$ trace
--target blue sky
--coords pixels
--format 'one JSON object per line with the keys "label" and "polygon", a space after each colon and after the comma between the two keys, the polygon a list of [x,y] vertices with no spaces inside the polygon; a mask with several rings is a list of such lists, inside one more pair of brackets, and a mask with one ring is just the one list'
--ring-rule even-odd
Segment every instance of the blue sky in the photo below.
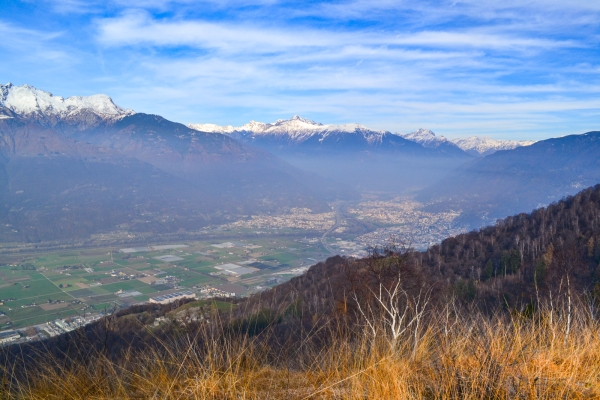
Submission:
{"label": "blue sky", "polygon": [[405,133],[424,127],[451,138],[482,134],[499,139],[540,139],[600,129],[600,1],[525,0],[411,1],[292,1],[258,0],[219,1],[117,0],[109,1],[52,0],[24,1],[0,0],[0,82],[32,85],[62,96],[106,93],[119,105],[141,112],[156,113],[174,121],[240,125],[252,119],[267,122],[297,114],[325,123],[359,122],[373,128]]}

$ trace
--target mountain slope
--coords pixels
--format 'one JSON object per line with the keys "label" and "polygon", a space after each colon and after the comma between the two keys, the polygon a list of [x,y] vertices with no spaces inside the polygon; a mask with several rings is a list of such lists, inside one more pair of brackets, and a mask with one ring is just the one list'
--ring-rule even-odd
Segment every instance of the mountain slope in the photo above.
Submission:
{"label": "mountain slope", "polygon": [[420,197],[423,201],[434,202],[443,207],[461,208],[466,211],[464,215],[465,220],[477,226],[489,219],[500,218],[514,213],[530,211],[534,208],[559,200],[563,197],[575,193],[583,187],[591,186],[600,182],[600,132],[589,132],[585,134],[545,140],[512,150],[500,151],[467,164],[453,172],[443,181],[421,192]]}
{"label": "mountain slope", "polygon": [[[182,300],[166,304],[140,304],[114,313],[74,331],[45,340],[13,344],[0,353],[0,363],[10,380],[5,391],[14,398],[23,398],[23,386],[30,398],[104,398],[155,397],[158,392],[165,397],[222,398],[223,392],[237,398],[342,398],[346,399],[465,398],[522,398],[522,393],[533,393],[532,398],[597,398],[600,392],[596,384],[600,358],[597,315],[600,298],[600,185],[543,210],[507,218],[493,226],[449,239],[425,252],[401,252],[394,248],[380,249],[368,258],[357,260],[336,256],[311,267],[305,274],[245,299]],[[170,397],[172,387],[179,391]]]}

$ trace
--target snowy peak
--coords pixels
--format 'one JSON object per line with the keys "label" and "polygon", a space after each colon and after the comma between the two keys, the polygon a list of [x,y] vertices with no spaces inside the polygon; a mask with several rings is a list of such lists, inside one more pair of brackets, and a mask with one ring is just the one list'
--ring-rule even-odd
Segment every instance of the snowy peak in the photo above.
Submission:
{"label": "snowy peak", "polygon": [[303,126],[307,125],[314,126],[323,126],[323,124],[322,123],[318,123],[314,121],[303,118],[298,115],[294,115],[290,120],[280,119],[278,120],[274,123],[270,125],[288,125],[293,124]]}
{"label": "snowy peak", "polygon": [[90,114],[101,120],[115,120],[134,113],[134,111],[117,106],[110,97],[100,94],[89,96],[75,96],[67,98],[57,96],[29,85],[16,86],[10,83],[0,86],[0,107],[10,111],[16,116],[23,118],[32,118],[38,121],[53,125],[62,120],[77,122],[82,119],[90,120]]}
{"label": "snowy peak", "polygon": [[494,140],[488,137],[481,137],[473,136],[465,139],[454,139],[452,142],[465,151],[473,155],[480,156],[485,156],[501,150],[511,150],[517,147],[528,146],[536,142],[532,141],[498,140]]}
{"label": "snowy peak", "polygon": [[436,136],[434,132],[428,129],[419,128],[417,131],[406,134],[400,135],[408,140],[418,143],[425,147],[430,148],[435,148],[441,145],[446,144],[452,144],[449,140],[443,136]]}
{"label": "snowy peak", "polygon": [[221,126],[214,124],[206,123],[208,124],[190,124],[187,126],[191,129],[198,131],[210,133],[220,133],[225,134],[234,132],[235,128],[230,125],[225,126]]}

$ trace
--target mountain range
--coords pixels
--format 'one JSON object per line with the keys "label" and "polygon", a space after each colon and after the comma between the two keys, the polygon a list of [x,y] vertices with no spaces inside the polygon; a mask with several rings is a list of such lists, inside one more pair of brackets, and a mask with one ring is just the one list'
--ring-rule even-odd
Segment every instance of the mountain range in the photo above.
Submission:
{"label": "mountain range", "polygon": [[456,139],[450,140],[442,136],[437,136],[431,130],[425,129],[418,129],[417,131],[407,134],[401,135],[405,138],[420,144],[425,147],[432,148],[438,148],[444,146],[455,146],[472,155],[477,157],[481,157],[492,154],[500,150],[511,150],[519,147],[532,145],[534,141],[499,140],[495,140],[487,137],[472,136],[465,139]]}
{"label": "mountain range", "polygon": [[520,147],[529,146],[535,143],[534,141],[496,140],[485,137],[472,136],[465,139],[455,139],[451,141],[469,154],[482,157],[483,156],[489,155],[501,150],[511,150]]}
{"label": "mountain range", "polygon": [[400,135],[386,131],[373,130],[359,124],[332,125],[315,122],[296,115],[289,120],[278,120],[272,123],[265,123],[253,121],[240,127],[195,124],[187,126],[197,130],[223,134],[276,155],[291,164],[303,170],[318,174],[333,181],[340,182],[358,191],[365,190],[400,192],[426,187],[440,179],[449,171],[457,167],[473,157],[452,143],[432,147],[423,145],[415,140],[410,140]]}
{"label": "mountain range", "polygon": [[290,120],[278,120],[269,124],[253,121],[238,128],[227,126],[222,128],[215,125],[187,125],[191,128],[201,131],[210,128],[210,132],[218,132],[247,143],[279,153],[302,153],[313,154],[317,152],[366,152],[396,152],[420,154],[427,154],[429,151],[413,142],[386,131],[376,131],[359,124],[331,125],[325,125],[295,115]]}
{"label": "mountain range", "polygon": [[253,121],[240,127],[209,125],[189,125],[195,129],[218,132],[264,149],[275,154],[301,169],[309,170],[361,190],[392,191],[416,191],[420,200],[431,210],[462,210],[461,221],[466,225],[477,227],[514,213],[525,212],[551,203],[600,182],[600,150],[597,132],[544,140],[539,142],[498,140],[482,137],[450,140],[427,129],[422,129],[406,134],[402,134],[373,130],[359,124],[327,125],[295,116],[290,119],[267,124]]}
{"label": "mountain range", "polygon": [[27,85],[20,86],[0,84],[0,240],[13,242],[79,238],[123,228],[129,231],[160,233],[194,230],[206,225],[223,223],[256,213],[280,212],[295,207],[307,207],[314,211],[329,210],[328,202],[335,200],[355,200],[363,190],[384,193],[416,193],[429,209],[463,209],[462,221],[476,227],[490,220],[545,205],[600,181],[599,132],[531,142],[501,141],[475,137],[453,141],[425,129],[406,134],[374,130],[359,124],[332,125],[319,123],[297,116],[272,123],[251,122],[240,127],[205,124],[187,126],[153,115],[122,108],[105,95],[63,98]]}
{"label": "mountain range", "polygon": [[[252,121],[239,127],[228,126],[221,126],[213,124],[191,124],[187,126],[198,131],[224,134],[245,142],[254,143],[261,147],[273,147],[280,150],[284,149],[298,151],[304,148],[316,149],[321,148],[334,149],[338,151],[349,149],[371,151],[377,150],[392,151],[403,145],[412,151],[418,152],[423,150],[416,147],[410,147],[401,138],[418,144],[422,147],[445,155],[463,156],[461,150],[475,156],[485,156],[499,150],[508,150],[533,144],[533,141],[494,140],[486,137],[479,137],[475,136],[464,139],[449,140],[443,136],[438,136],[430,130],[422,128],[408,134],[392,133],[387,131],[373,130],[357,123],[338,125],[319,123],[296,115],[287,120],[281,119],[271,123]],[[426,151],[422,154],[431,154]]]}

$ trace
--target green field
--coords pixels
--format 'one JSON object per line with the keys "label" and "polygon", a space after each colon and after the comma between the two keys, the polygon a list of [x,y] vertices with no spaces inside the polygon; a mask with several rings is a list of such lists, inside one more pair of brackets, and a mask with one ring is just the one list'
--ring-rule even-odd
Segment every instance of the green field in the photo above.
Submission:
{"label": "green field", "polygon": [[[117,305],[126,306],[135,302],[147,301],[154,293],[172,288],[195,290],[206,285],[217,286],[227,283],[234,283],[251,291],[278,272],[283,272],[287,269],[308,265],[307,258],[323,259],[328,255],[319,243],[309,245],[293,238],[266,238],[236,241],[235,247],[221,248],[214,246],[227,240],[207,242],[187,242],[185,248],[169,249],[129,253],[123,252],[111,252],[114,248],[101,248],[22,255],[9,255],[4,258],[0,267],[0,300],[4,300],[4,304],[0,305],[0,312],[5,313],[14,328],[29,326],[80,313],[82,308],[90,307],[86,312],[103,310]],[[223,273],[214,267],[230,263],[243,266],[252,263],[264,266],[248,275],[234,276]],[[122,291],[134,290],[143,294],[134,298],[122,298],[117,295]],[[178,256],[181,260],[170,262],[162,261],[154,258],[165,255]],[[65,301],[53,309],[50,305],[59,300]],[[261,247],[257,248],[245,248],[246,244]],[[81,304],[70,303],[82,300]]]}

